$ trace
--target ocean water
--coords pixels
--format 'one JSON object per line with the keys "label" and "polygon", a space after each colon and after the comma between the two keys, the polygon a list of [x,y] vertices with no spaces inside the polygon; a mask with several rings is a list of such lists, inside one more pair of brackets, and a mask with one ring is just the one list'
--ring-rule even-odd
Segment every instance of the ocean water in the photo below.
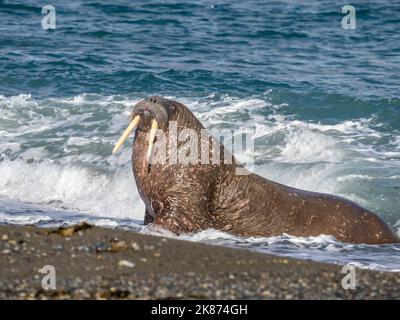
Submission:
{"label": "ocean water", "polygon": [[[255,158],[254,171],[267,178],[298,188],[335,194],[348,198],[377,213],[400,234],[400,4],[389,1],[352,1],[356,9],[357,29],[344,31],[341,26],[343,2],[317,1],[298,2],[294,1],[127,1],[50,1],[56,10],[56,30],[42,30],[41,1],[0,1],[0,223],[56,226],[85,221],[108,227],[126,228],[137,232],[176,236],[143,226],[144,206],[138,195],[131,170],[129,144],[116,155],[111,155],[112,147],[127,125],[129,113],[136,102],[149,95],[163,95],[186,104],[208,129],[252,130],[255,147],[254,153],[240,155]],[[239,238],[214,230],[206,230],[196,234],[182,235],[180,239],[244,248],[256,251],[341,264],[352,263],[361,267],[381,270],[400,271],[400,245],[357,245],[342,243],[327,235],[305,238],[286,236],[266,238]]]}

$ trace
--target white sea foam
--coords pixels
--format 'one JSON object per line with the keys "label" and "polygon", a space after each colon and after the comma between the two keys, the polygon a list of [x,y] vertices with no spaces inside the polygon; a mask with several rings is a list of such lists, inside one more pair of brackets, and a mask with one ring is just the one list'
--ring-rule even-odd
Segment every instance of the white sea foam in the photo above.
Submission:
{"label": "white sea foam", "polygon": [[302,129],[290,132],[286,136],[286,144],[281,149],[281,154],[276,160],[281,161],[299,163],[316,162],[320,161],[335,162],[340,162],[343,158],[343,152],[340,148],[336,146],[336,142],[334,138],[323,134],[318,133],[305,129]]}
{"label": "white sea foam", "polygon": [[29,164],[20,160],[10,161],[6,160],[0,163],[0,197],[32,203],[49,204],[57,208],[65,208],[89,213],[99,216],[119,218],[143,219],[144,207],[138,195],[130,168],[122,168],[114,172],[100,171],[89,167],[75,166],[63,166],[47,161]]}
{"label": "white sea foam", "polygon": [[21,215],[9,214],[2,212],[0,212],[0,220],[2,223],[15,224],[27,225],[28,224],[38,224],[52,220],[52,218],[46,215],[34,214],[36,215]]}
{"label": "white sea foam", "polygon": [[368,180],[373,180],[374,178],[370,176],[366,175],[358,174],[350,174],[346,176],[337,177],[337,180],[341,182],[346,181],[350,181],[355,179]]}

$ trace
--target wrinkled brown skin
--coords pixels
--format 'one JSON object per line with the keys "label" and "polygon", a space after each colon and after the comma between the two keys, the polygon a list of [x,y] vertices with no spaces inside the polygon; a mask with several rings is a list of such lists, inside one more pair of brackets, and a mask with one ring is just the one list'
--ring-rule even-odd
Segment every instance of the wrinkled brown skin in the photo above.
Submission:
{"label": "wrinkled brown skin", "polygon": [[150,97],[138,103],[133,110],[132,116],[141,114],[141,120],[134,139],[132,159],[134,175],[140,195],[146,205],[145,224],[153,223],[178,234],[192,232],[212,228],[229,233],[246,237],[253,236],[261,236],[266,237],[287,234],[297,236],[306,236],[331,235],[344,242],[354,243],[381,244],[399,242],[399,239],[389,226],[373,213],[346,199],[332,195],[305,191],[289,187],[266,179],[256,174],[236,175],[235,168],[242,166],[235,160],[233,164],[208,165],[200,164],[185,165],[179,164],[147,164],[146,155],[148,144],[148,133],[152,119],[156,117],[163,132],[168,132],[166,117],[171,121],[177,121],[179,128],[192,128],[198,132],[204,128],[188,108],[182,104],[159,97]]}

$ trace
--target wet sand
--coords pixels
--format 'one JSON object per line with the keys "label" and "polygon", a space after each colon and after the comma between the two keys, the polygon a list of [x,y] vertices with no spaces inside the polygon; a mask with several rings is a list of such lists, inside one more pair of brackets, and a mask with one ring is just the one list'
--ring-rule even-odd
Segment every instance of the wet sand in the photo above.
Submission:
{"label": "wet sand", "polygon": [[[213,299],[400,299],[400,273],[382,272],[356,269],[356,289],[343,290],[341,283],[343,276],[341,266],[287,258],[252,252],[247,250],[221,247],[138,234],[133,232],[95,227],[86,224],[65,229],[45,229],[28,226],[10,226],[0,225],[0,299]],[[55,266],[56,276],[56,289],[46,291],[41,285],[43,274],[38,271],[45,265]]]}

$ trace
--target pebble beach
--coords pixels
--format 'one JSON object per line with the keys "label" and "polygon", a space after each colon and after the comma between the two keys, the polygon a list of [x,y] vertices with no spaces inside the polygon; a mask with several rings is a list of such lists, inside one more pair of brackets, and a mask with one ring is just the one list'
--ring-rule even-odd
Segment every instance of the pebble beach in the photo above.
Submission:
{"label": "pebble beach", "polygon": [[[356,288],[345,290],[342,286],[342,266],[282,257],[254,252],[248,250],[209,245],[140,234],[130,231],[96,227],[83,223],[71,227],[50,229],[27,226],[0,225],[0,299],[398,299],[400,295],[400,274],[395,272],[384,272],[356,269]],[[42,285],[44,274],[40,272],[43,266],[54,266],[55,274],[55,289],[45,289]]]}

